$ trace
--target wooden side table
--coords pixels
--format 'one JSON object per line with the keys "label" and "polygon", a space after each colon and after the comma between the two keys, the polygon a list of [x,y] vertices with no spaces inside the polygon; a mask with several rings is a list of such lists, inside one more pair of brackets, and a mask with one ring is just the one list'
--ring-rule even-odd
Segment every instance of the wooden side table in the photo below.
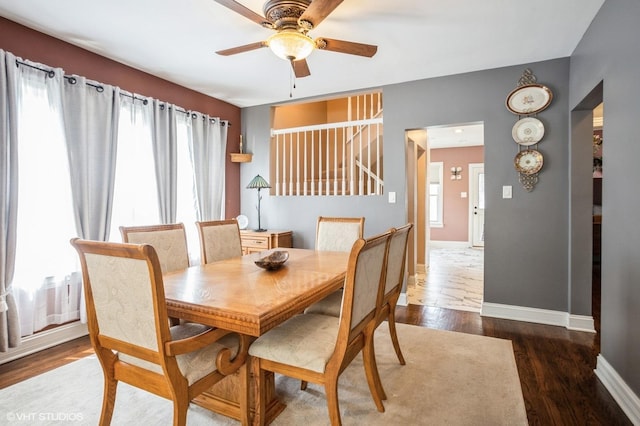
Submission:
{"label": "wooden side table", "polygon": [[257,232],[249,230],[242,230],[240,231],[243,254],[247,254],[275,248],[292,248],[292,231],[280,231],[268,230],[264,232]]}

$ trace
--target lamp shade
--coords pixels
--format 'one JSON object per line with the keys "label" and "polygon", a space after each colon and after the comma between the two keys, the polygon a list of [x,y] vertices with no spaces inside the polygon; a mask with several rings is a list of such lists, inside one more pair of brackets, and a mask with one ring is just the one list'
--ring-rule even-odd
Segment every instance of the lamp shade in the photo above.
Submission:
{"label": "lamp shade", "polygon": [[269,184],[263,177],[258,174],[253,178],[247,186],[246,188],[249,189],[253,189],[272,188]]}
{"label": "lamp shade", "polygon": [[267,41],[269,47],[275,55],[283,59],[291,61],[303,60],[311,54],[315,47],[314,41],[308,36],[299,32],[294,29],[290,30],[283,30],[276,33],[269,37]]}

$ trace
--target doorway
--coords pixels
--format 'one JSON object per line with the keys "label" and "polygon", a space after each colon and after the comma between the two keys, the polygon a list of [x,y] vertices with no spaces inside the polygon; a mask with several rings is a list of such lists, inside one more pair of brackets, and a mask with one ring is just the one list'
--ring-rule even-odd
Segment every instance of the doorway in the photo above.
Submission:
{"label": "doorway", "polygon": [[603,148],[604,137],[603,133],[604,115],[604,104],[600,103],[593,111],[593,205],[592,264],[592,314],[594,321],[594,328],[599,334],[600,328],[601,283],[601,267],[602,211],[602,192],[604,175],[603,166]]}
{"label": "doorway", "polygon": [[[420,286],[433,284],[433,279],[437,278],[438,286],[451,286],[452,291],[442,290],[453,295],[454,282],[461,272],[456,265],[471,259],[478,264],[476,271],[484,269],[484,127],[482,122],[470,123],[445,125],[406,130],[407,219],[414,224],[414,231],[410,237],[407,257],[408,285],[407,297],[409,303],[430,305],[426,292],[431,290]],[[470,279],[476,288],[471,296],[452,301],[452,306],[469,301],[470,305],[467,310],[479,310],[483,292],[483,272]],[[467,251],[475,247],[476,252],[471,254]]]}
{"label": "doorway", "polygon": [[601,223],[607,219],[601,214],[604,203],[602,161],[604,130],[603,82],[601,81],[577,106],[571,113],[570,176],[570,205],[571,209],[570,224],[570,290],[569,299],[570,327],[599,332],[600,324],[600,261],[599,248]]}

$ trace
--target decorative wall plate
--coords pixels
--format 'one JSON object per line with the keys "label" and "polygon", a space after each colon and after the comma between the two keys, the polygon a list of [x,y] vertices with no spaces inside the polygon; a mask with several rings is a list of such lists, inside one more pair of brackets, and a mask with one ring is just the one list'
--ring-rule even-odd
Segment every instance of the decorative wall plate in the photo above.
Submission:
{"label": "decorative wall plate", "polygon": [[514,160],[515,169],[520,173],[526,175],[532,175],[538,173],[541,169],[543,165],[543,156],[539,151],[535,150],[524,150],[517,154]]}
{"label": "decorative wall plate", "polygon": [[532,145],[539,142],[544,137],[544,124],[539,120],[532,117],[527,117],[517,121],[512,129],[512,136],[515,142],[521,145],[526,146]]}
{"label": "decorative wall plate", "polygon": [[239,229],[244,230],[242,229],[246,229],[249,223],[248,217],[244,215],[240,215],[236,217],[236,219],[238,223]]}
{"label": "decorative wall plate", "polygon": [[553,96],[551,90],[544,85],[536,84],[528,84],[515,89],[506,97],[506,106],[508,110],[517,115],[525,115],[537,113],[547,108],[551,103]]}

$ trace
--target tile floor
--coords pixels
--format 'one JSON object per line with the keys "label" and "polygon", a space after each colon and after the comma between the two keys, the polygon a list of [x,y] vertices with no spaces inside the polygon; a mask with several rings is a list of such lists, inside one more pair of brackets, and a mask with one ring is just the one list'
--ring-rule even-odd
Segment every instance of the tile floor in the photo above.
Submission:
{"label": "tile floor", "polygon": [[483,270],[484,262],[483,258],[484,252],[482,248],[433,248],[430,253],[430,267],[426,274],[416,273],[415,284],[410,285],[407,289],[407,303],[476,312],[480,312],[483,295]]}

